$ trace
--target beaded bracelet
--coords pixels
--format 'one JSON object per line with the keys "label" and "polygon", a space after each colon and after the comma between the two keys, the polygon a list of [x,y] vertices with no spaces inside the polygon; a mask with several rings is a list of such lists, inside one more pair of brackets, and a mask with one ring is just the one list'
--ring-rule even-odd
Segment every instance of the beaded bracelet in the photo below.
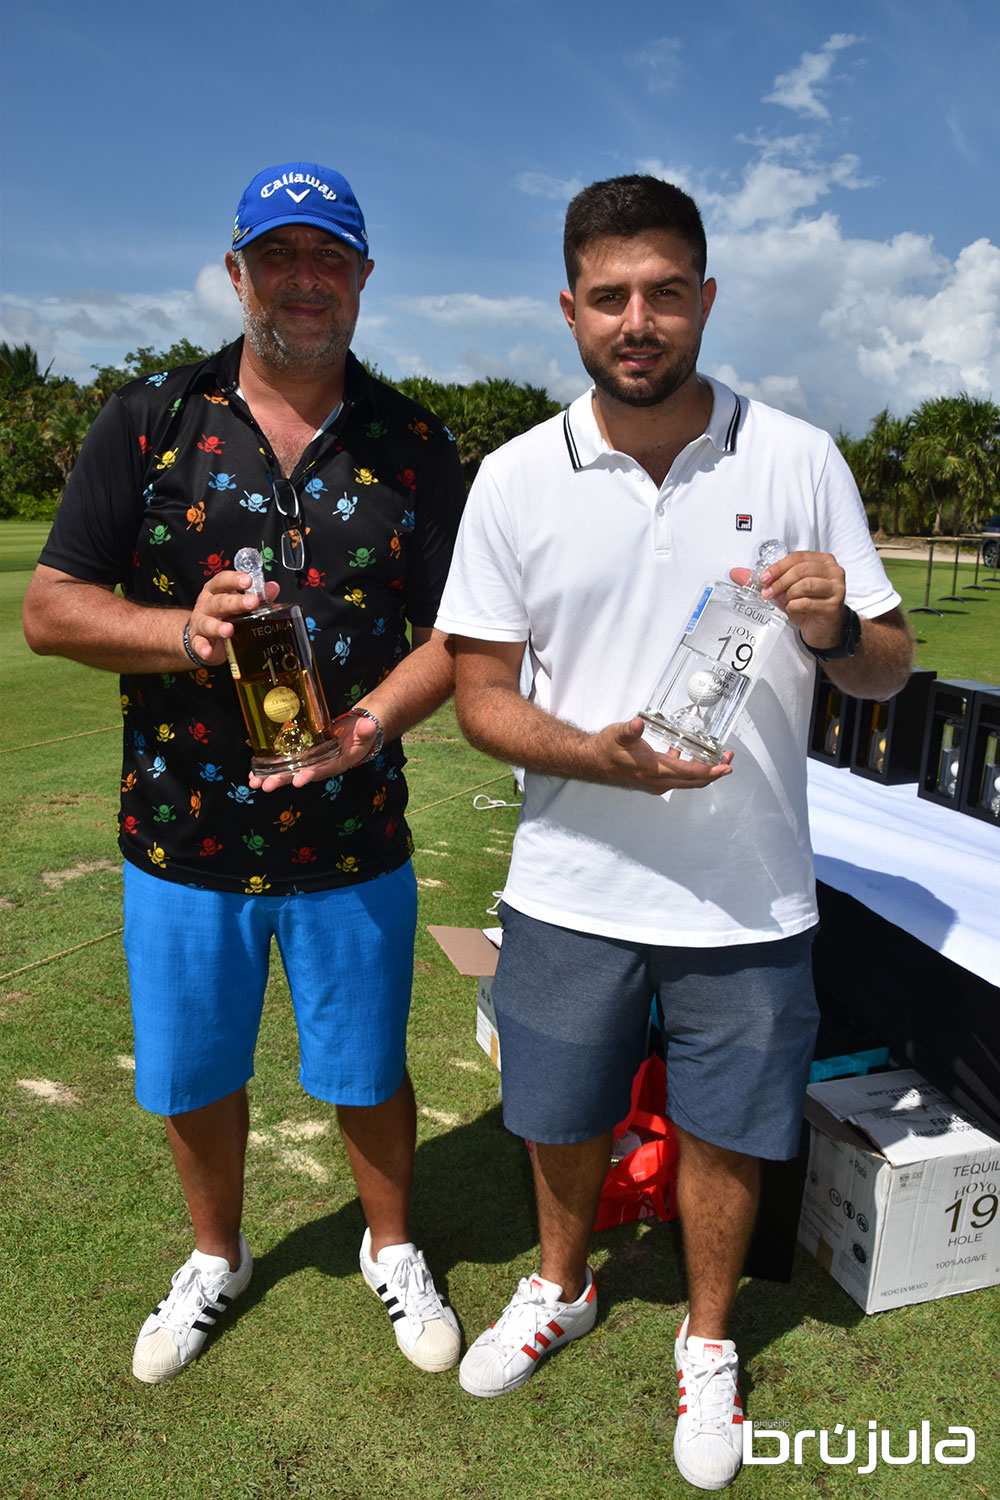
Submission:
{"label": "beaded bracelet", "polygon": [[384,743],[384,732],[382,724],[375,714],[364,708],[354,708],[338,716],[337,722],[346,717],[364,717],[373,723],[376,727],[376,735],[373,745],[363,759],[356,764],[363,765],[374,759],[382,750]]}
{"label": "beaded bracelet", "polygon": [[201,668],[204,664],[192,649],[190,642],[190,628],[191,622],[190,618],[185,624],[183,632],[182,641],[185,652],[192,663],[197,667]]}

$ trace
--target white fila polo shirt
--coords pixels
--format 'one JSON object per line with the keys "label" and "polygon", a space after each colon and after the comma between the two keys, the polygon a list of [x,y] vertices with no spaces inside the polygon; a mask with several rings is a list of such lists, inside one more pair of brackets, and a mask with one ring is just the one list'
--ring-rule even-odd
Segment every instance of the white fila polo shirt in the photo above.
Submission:
{"label": "white fila polo shirt", "polygon": [[[607,447],[594,417],[591,393],[486,459],[471,490],[437,622],[443,631],[482,640],[526,643],[521,689],[541,708],[588,731],[631,718],[645,702],[707,581],[726,580],[731,566],[751,566],[761,541],[779,537],[790,550],[831,552],[846,571],[848,603],[862,616],[880,616],[899,602],[875,552],[854,480],[828,433],[709,381],[715,401],[706,431],[678,455],[660,489],[633,459]],[[733,774],[706,788],[662,797],[528,773],[505,897],[509,904],[543,921],[628,940],[686,946],[716,946],[777,939],[805,930],[817,919],[806,803],[806,744],[815,662],[789,626],[754,690],[734,742]]]}

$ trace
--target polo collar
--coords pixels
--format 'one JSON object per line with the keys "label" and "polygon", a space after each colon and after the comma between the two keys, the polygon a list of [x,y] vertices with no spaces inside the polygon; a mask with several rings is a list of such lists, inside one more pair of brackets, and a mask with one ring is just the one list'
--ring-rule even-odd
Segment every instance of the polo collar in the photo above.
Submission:
{"label": "polo collar", "polygon": [[[593,386],[571,404],[562,417],[565,442],[572,467],[576,471],[593,466],[612,452],[599,430],[593,407]],[[745,414],[745,401],[722,383],[707,376],[700,376],[712,388],[713,406],[703,437],[710,441],[721,453],[735,452],[738,432]]]}
{"label": "polo collar", "polygon": [[[242,336],[232,343],[224,347],[206,360],[200,368],[202,378],[208,386],[216,386],[227,394],[238,392],[239,365],[244,341]],[[349,409],[356,407],[359,402],[366,402],[372,407],[376,406],[377,383],[366,368],[348,351],[346,357],[343,405]]]}

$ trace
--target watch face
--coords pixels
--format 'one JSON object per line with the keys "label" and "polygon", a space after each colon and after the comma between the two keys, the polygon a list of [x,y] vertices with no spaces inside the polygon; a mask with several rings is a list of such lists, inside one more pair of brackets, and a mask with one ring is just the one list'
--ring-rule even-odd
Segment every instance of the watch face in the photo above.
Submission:
{"label": "watch face", "polygon": [[845,636],[842,649],[845,657],[849,658],[856,654],[861,645],[862,631],[861,622],[856,612],[848,608],[846,623]]}

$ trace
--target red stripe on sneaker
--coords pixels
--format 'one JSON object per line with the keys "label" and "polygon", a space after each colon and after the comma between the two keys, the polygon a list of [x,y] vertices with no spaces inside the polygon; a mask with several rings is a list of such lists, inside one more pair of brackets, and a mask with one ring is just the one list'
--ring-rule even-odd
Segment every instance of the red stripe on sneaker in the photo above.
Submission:
{"label": "red stripe on sneaker", "polygon": [[586,1296],[585,1300],[588,1304],[592,1301],[596,1294],[596,1283],[592,1280],[591,1284]]}
{"label": "red stripe on sneaker", "polygon": [[678,1415],[683,1414],[687,1412],[687,1408],[686,1404],[678,1406]]}
{"label": "red stripe on sneaker", "polygon": [[562,1337],[564,1332],[563,1328],[554,1320],[550,1320],[547,1326],[556,1337]]}
{"label": "red stripe on sneaker", "polygon": [[539,1358],[539,1354],[527,1344],[526,1344],[522,1346],[522,1351],[530,1357],[534,1361]]}
{"label": "red stripe on sneaker", "polygon": [[734,1425],[741,1425],[744,1420],[743,1416],[739,1414],[734,1414],[732,1421]]}
{"label": "red stripe on sneaker", "polygon": [[550,1340],[541,1332],[536,1333],[536,1342],[540,1344],[545,1348],[550,1347]]}

